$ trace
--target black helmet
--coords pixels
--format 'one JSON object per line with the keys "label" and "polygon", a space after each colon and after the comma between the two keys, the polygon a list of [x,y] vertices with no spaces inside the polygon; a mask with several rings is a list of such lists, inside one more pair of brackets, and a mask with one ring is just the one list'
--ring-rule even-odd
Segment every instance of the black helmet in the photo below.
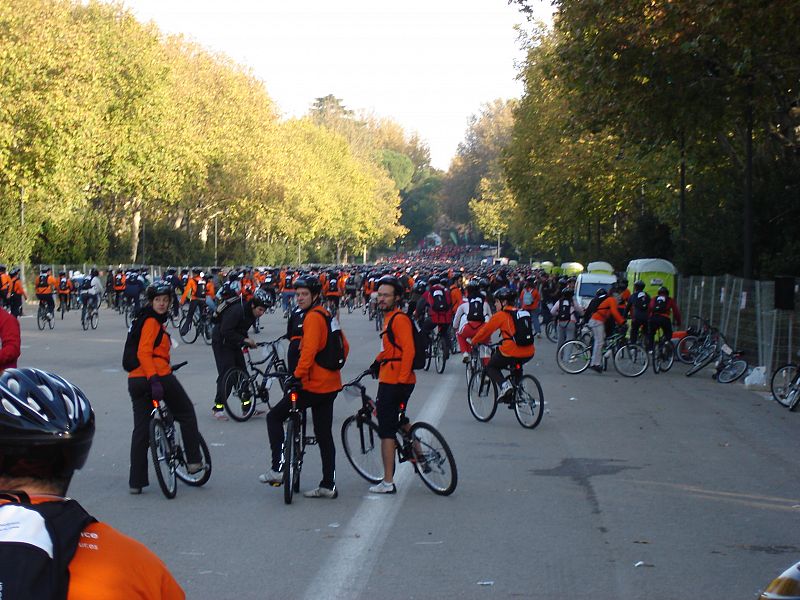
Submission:
{"label": "black helmet", "polygon": [[440,278],[436,276],[431,276],[428,280],[428,285],[432,287],[434,285],[438,285],[442,282],[440,282]]}
{"label": "black helmet", "polygon": [[563,298],[568,299],[572,299],[574,296],[574,290],[571,288],[566,287],[561,290],[561,294]]}
{"label": "black helmet", "polygon": [[638,280],[634,282],[634,290],[637,291],[643,291],[645,287],[645,283],[641,280]]}
{"label": "black helmet", "polygon": [[321,284],[318,278],[314,276],[308,275],[309,276],[303,275],[295,281],[293,286],[295,289],[302,288],[308,289],[311,294],[316,295],[320,293],[321,289]]}
{"label": "black helmet", "polygon": [[474,279],[471,280],[466,283],[466,290],[469,291],[476,291],[476,292],[480,290],[480,285],[478,281]]}
{"label": "black helmet", "polygon": [[192,267],[192,273],[195,275],[200,275],[200,274],[202,271],[203,270],[199,267]]}
{"label": "black helmet", "polygon": [[479,281],[479,285],[481,289],[488,289],[490,285],[488,278],[484,277],[482,277]]}
{"label": "black helmet", "polygon": [[255,307],[262,307],[266,308],[269,302],[269,297],[267,293],[263,289],[259,288],[255,292],[251,300],[252,305],[255,309]]}
{"label": "black helmet", "polygon": [[533,276],[528,276],[525,280],[526,284],[533,286],[536,284],[536,278]]}
{"label": "black helmet", "polygon": [[402,296],[404,292],[404,287],[397,278],[393,276],[388,275],[380,278],[376,283],[376,288],[382,285],[389,285],[393,287],[395,291],[395,296]]}
{"label": "black helmet", "polygon": [[9,275],[12,277],[13,277],[17,276],[20,272],[20,268],[18,267],[14,267],[9,271]]}
{"label": "black helmet", "polygon": [[598,288],[595,294],[595,297],[600,298],[605,297],[609,294],[608,293],[606,289],[601,287],[602,288]]}
{"label": "black helmet", "polygon": [[158,296],[165,295],[172,297],[173,291],[171,286],[165,282],[160,281],[150,285],[146,290],[146,295],[147,299],[151,302]]}
{"label": "black helmet", "polygon": [[493,296],[495,300],[508,301],[514,299],[516,295],[514,291],[507,287],[501,287],[494,292]]}
{"label": "black helmet", "polygon": [[172,275],[176,274],[176,269],[173,267],[168,267],[166,271],[166,272],[168,275]]}
{"label": "black helmet", "polygon": [[98,269],[94,268],[93,267],[90,271],[90,277],[95,277],[99,276],[99,272]]}
{"label": "black helmet", "polygon": [[417,282],[416,280],[414,287],[414,291],[418,293],[424,293],[426,289],[427,285],[425,280],[418,280]]}
{"label": "black helmet", "polygon": [[[32,368],[6,369],[0,378],[0,466],[3,475],[18,476],[36,476],[36,473],[23,472],[23,468],[38,469],[31,461],[43,463],[45,473],[40,473],[40,477],[69,477],[75,469],[79,469],[84,465],[91,446],[95,428],[94,414],[90,404],[82,391],[59,376]],[[16,462],[14,456],[25,460]]]}
{"label": "black helmet", "polygon": [[659,287],[658,292],[659,295],[663,295],[662,294],[668,297],[669,297],[669,292],[668,288],[662,285],[663,286]]}

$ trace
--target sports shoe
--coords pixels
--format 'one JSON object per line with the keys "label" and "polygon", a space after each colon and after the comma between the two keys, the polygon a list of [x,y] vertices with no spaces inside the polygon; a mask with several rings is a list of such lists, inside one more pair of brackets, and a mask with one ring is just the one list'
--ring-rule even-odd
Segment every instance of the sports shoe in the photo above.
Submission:
{"label": "sports shoe", "polygon": [[264,415],[266,412],[266,410],[260,408],[256,408],[253,414],[253,416],[257,416]]}
{"label": "sports shoe", "polygon": [[370,487],[369,490],[370,493],[383,494],[396,494],[396,487],[394,483],[389,483],[382,481],[377,484]]}
{"label": "sports shoe", "polygon": [[593,370],[598,373],[602,373],[604,371],[603,370],[602,366],[598,365],[591,365],[589,368]]}
{"label": "sports shoe", "polygon": [[188,463],[186,466],[187,474],[196,474],[204,470],[204,463]]}
{"label": "sports shoe", "polygon": [[130,487],[128,492],[132,495],[138,495],[142,493],[142,487]]}
{"label": "sports shoe", "polygon": [[223,421],[228,421],[229,419],[227,415],[225,413],[224,409],[222,410],[213,409],[212,411],[212,415],[216,420]]}
{"label": "sports shoe", "polygon": [[330,489],[323,487],[317,487],[317,488],[304,492],[303,496],[307,498],[319,498],[334,499],[338,497],[338,492],[336,488]]}
{"label": "sports shoe", "polygon": [[467,362],[468,364],[470,360],[470,356],[469,353],[465,352],[463,352],[462,355],[462,362],[466,364]]}
{"label": "sports shoe", "polygon": [[507,399],[509,395],[513,392],[513,386],[506,380],[501,386],[498,392],[498,401],[505,400]]}
{"label": "sports shoe", "polygon": [[267,472],[259,475],[258,478],[261,483],[270,484],[281,484],[283,480],[283,473],[271,469]]}

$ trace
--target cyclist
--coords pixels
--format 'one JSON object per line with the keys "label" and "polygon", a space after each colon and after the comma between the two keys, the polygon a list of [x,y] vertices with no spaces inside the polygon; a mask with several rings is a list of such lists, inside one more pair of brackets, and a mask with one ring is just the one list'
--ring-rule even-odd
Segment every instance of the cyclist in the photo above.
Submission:
{"label": "cyclist", "polygon": [[63,270],[59,272],[58,279],[57,288],[59,303],[59,312],[63,306],[66,311],[69,311],[70,303],[70,296],[74,289],[72,282]]}
{"label": "cyclist", "polygon": [[606,325],[612,320],[620,327],[624,326],[626,320],[619,312],[617,299],[613,295],[609,295],[605,288],[599,288],[596,292],[585,313],[585,318],[588,318],[588,323],[593,335],[593,348],[589,368],[599,373],[603,372],[602,360],[603,347],[606,335]]}
{"label": "cyclist", "polygon": [[491,309],[481,294],[478,281],[472,280],[467,283],[466,290],[467,296],[456,311],[452,325],[457,332],[456,336],[462,355],[462,361],[465,363],[469,362],[472,346],[467,340],[472,338],[484,323],[489,321],[491,314]]}
{"label": "cyclist", "polygon": [[674,299],[670,298],[669,291],[665,286],[661,286],[658,290],[657,295],[651,300],[649,308],[648,333],[649,348],[653,347],[654,340],[655,336],[659,329],[663,330],[664,339],[671,339],[672,335],[672,317],[674,317],[675,323],[679,328],[681,324],[681,314],[677,304]]}
{"label": "cyclist", "polygon": [[557,336],[557,349],[561,347],[568,339],[574,339],[576,331],[576,324],[579,317],[583,316],[584,310],[574,297],[574,290],[566,286],[561,292],[560,298],[553,306],[550,312],[552,317],[556,318]]}
{"label": "cyclist", "polygon": [[169,266],[164,277],[164,282],[169,285],[172,289],[171,313],[173,317],[177,317],[179,312],[179,306],[178,291],[182,289],[182,283],[175,268]]}
{"label": "cyclist", "polygon": [[339,277],[337,271],[329,271],[327,275],[323,278],[322,285],[322,292],[326,303],[328,307],[335,311],[335,308],[339,306],[341,295],[341,290],[339,284]]}
{"label": "cyclist", "polygon": [[[297,304],[305,313],[300,344],[300,353],[296,367],[287,382],[287,388],[299,388],[298,407],[303,410],[311,408],[315,438],[319,447],[322,466],[322,479],[318,487],[304,493],[305,497],[334,499],[339,495],[335,485],[335,447],[332,430],[333,418],[333,403],[338,393],[342,388],[340,371],[323,367],[319,362],[338,323],[321,304],[321,284],[316,276],[299,277],[294,285]],[[267,424],[271,453],[271,470],[259,476],[260,482],[273,484],[282,482],[282,474],[279,469],[284,437],[283,424],[289,416],[290,401],[287,395],[267,413]],[[346,338],[342,335],[345,360],[349,350]]]}
{"label": "cyclist", "polygon": [[115,273],[114,278],[113,286],[114,294],[114,307],[119,308],[122,297],[124,293],[126,285],[126,276],[124,271],[121,268]]}
{"label": "cyclist", "polygon": [[47,308],[47,318],[52,319],[55,307],[55,303],[53,295],[57,282],[50,274],[50,269],[45,267],[40,270],[35,289],[36,295],[38,299],[46,304]]}
{"label": "cyclist", "polygon": [[640,280],[634,281],[634,292],[629,298],[627,304],[627,314],[631,318],[630,339],[631,343],[637,343],[640,329],[644,329],[645,339],[649,338],[649,327],[648,322],[649,318],[650,296],[644,291],[645,287],[645,283]]}
{"label": "cyclist", "polygon": [[134,270],[126,272],[125,280],[124,296],[127,302],[133,305],[135,312],[138,313],[141,306],[140,297],[144,287],[138,273]]}
{"label": "cyclist", "polygon": [[194,314],[200,305],[205,304],[205,281],[201,276],[203,271],[198,267],[192,268],[192,277],[188,278],[181,298],[181,304],[189,303],[189,308],[184,322],[180,330],[180,335],[186,335],[191,327]]}
{"label": "cyclist", "polygon": [[503,377],[501,369],[507,368],[517,363],[523,364],[529,361],[535,354],[535,345],[521,346],[514,341],[515,326],[514,322],[516,310],[515,305],[516,293],[507,287],[497,289],[494,293],[495,312],[470,340],[472,345],[488,342],[495,331],[500,331],[501,339],[500,345],[492,354],[486,368],[486,374],[498,388],[498,400],[504,400],[513,390],[513,386]]}
{"label": "cyclist", "polygon": [[92,268],[87,276],[85,276],[81,283],[80,294],[82,306],[82,319],[86,319],[87,308],[98,309],[103,290],[103,284],[99,276],[99,272],[96,268]]}
{"label": "cyclist", "polygon": [[[425,321],[425,331],[431,331],[437,327],[441,337],[445,338],[450,326],[452,318],[450,292],[442,285],[439,277],[431,277],[428,282],[429,288],[422,297],[425,301],[428,316]],[[449,344],[444,344],[444,350],[443,354],[446,361],[449,356]]]}
{"label": "cyclist", "polygon": [[26,302],[28,297],[20,279],[20,269],[16,267],[9,272],[10,280],[10,290],[9,303],[11,314],[17,317],[22,316],[22,306],[23,298]]}
{"label": "cyclist", "polygon": [[[45,591],[25,597],[61,597],[73,600],[109,600],[119,598],[146,598],[156,600],[179,600],[185,598],[184,593],[159,558],[140,543],[122,534],[107,524],[94,521],[76,501],[65,498],[73,473],[84,465],[92,443],[95,427],[94,415],[89,401],[79,389],[59,376],[34,369],[9,369],[0,378],[0,456],[0,490],[4,490],[5,500],[0,508],[0,541],[21,542],[19,560],[26,560],[24,565],[10,561],[2,565],[2,579],[24,577],[25,571],[14,570],[24,566],[30,573],[38,567],[46,568],[40,558],[22,550],[26,546],[34,549],[45,540],[50,544],[54,531],[63,544],[69,559],[59,553],[53,554],[54,586],[60,590]],[[45,587],[52,582],[40,576],[34,583]],[[19,498],[21,506],[9,503],[9,496]],[[48,509],[44,519],[35,507]],[[34,401],[37,411],[30,410]]]}
{"label": "cyclist", "polygon": [[541,337],[541,327],[539,319],[541,296],[533,276],[526,278],[524,285],[519,293],[519,303],[521,308],[530,312],[532,316],[532,321],[535,333],[537,337]]}
{"label": "cyclist", "polygon": [[137,353],[139,366],[128,374],[128,390],[131,398],[134,417],[134,427],[131,439],[131,461],[129,479],[130,493],[139,495],[148,484],[147,454],[149,439],[149,424],[153,400],[164,400],[174,418],[180,424],[188,462],[187,469],[190,473],[197,473],[203,468],[199,446],[199,435],[196,417],[192,402],[173,373],[170,363],[171,340],[165,326],[172,297],[172,288],[167,284],[161,282],[147,287],[146,296],[148,303],[136,318],[143,319]]}
{"label": "cyclist", "polygon": [[253,326],[257,319],[265,313],[268,300],[266,293],[262,290],[257,290],[252,299],[248,301],[234,302],[228,307],[221,311],[219,322],[213,329],[212,336],[212,349],[218,374],[216,382],[216,395],[212,409],[212,416],[219,420],[228,420],[224,410],[224,398],[227,392],[223,388],[225,376],[230,369],[237,368],[248,371],[241,348],[245,345],[251,348],[256,348],[256,342],[247,335],[249,330]]}
{"label": "cyclist", "polygon": [[6,271],[7,268],[5,264],[0,264],[0,301],[4,307],[9,307],[9,300],[11,289],[11,280],[10,276]]}

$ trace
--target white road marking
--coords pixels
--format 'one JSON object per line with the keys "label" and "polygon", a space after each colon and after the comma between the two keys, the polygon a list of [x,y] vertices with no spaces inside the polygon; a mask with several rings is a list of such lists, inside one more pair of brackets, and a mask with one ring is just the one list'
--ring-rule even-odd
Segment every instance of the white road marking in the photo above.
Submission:
{"label": "white road marking", "polygon": [[[371,571],[379,556],[378,550],[382,547],[410,486],[410,479],[415,475],[412,467],[399,465],[395,478],[397,493],[393,495],[365,498],[341,533],[338,542],[330,551],[327,559],[307,588],[303,597],[310,600],[320,598],[357,598],[368,581],[367,574]],[[455,375],[438,376],[440,382],[420,412],[411,422],[423,421],[435,426],[443,415],[449,398],[453,391]],[[413,408],[414,397],[412,393],[411,404]],[[361,570],[365,575],[359,577]],[[380,501],[374,502],[372,498]]]}

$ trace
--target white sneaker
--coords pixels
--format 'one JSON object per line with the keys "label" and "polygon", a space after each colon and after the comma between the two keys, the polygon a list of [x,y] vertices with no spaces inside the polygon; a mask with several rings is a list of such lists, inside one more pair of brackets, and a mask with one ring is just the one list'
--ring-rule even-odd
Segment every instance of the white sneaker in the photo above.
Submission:
{"label": "white sneaker", "polygon": [[498,392],[498,401],[506,399],[513,391],[513,386],[506,380],[501,386]]}
{"label": "white sneaker", "polygon": [[216,420],[223,421],[228,421],[229,419],[224,410],[212,410],[212,415]]}
{"label": "white sneaker", "polygon": [[469,363],[470,359],[470,354],[466,352],[463,352],[462,355],[462,362],[466,364],[467,363]]}
{"label": "white sneaker", "polygon": [[338,492],[334,486],[334,489],[330,489],[322,487],[320,487],[304,492],[303,496],[307,498],[319,498],[334,499],[338,497]]}
{"label": "white sneaker", "polygon": [[283,474],[280,472],[271,469],[267,472],[259,475],[258,479],[261,483],[270,484],[281,484],[283,481]]}
{"label": "white sneaker", "polygon": [[396,494],[396,487],[394,483],[388,483],[382,480],[379,484],[374,485],[369,488],[369,492],[379,494]]}

